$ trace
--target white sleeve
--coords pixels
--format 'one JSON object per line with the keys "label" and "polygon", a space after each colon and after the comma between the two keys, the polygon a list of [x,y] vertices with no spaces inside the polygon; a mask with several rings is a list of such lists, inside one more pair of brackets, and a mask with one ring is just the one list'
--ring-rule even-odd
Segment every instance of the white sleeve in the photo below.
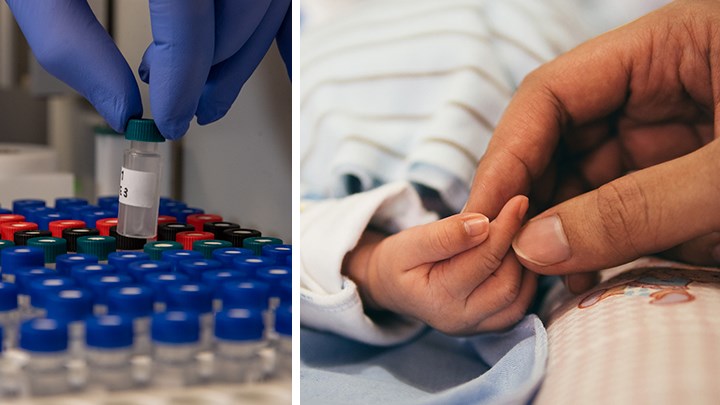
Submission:
{"label": "white sleeve", "polygon": [[317,201],[303,201],[301,211],[301,321],[304,326],[331,332],[356,340],[375,345],[394,345],[410,339],[424,329],[424,324],[416,320],[398,316],[383,318],[382,325],[366,315],[355,283],[341,274],[341,266],[346,253],[353,249],[368,225],[372,224],[390,232],[394,232],[438,219],[437,215],[425,210],[415,189],[408,182],[398,182],[385,185],[376,189],[342,198]]}

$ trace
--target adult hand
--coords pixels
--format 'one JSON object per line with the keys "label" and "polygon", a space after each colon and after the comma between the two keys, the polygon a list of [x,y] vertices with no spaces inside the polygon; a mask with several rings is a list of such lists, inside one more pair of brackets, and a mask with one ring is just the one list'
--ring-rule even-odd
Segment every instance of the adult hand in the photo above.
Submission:
{"label": "adult hand", "polygon": [[139,71],[141,79],[150,85],[150,103],[155,121],[162,134],[168,139],[177,139],[185,133],[193,116],[197,115],[198,123],[202,125],[216,121],[225,115],[238,95],[242,86],[258,65],[277,36],[280,50],[289,72],[291,38],[291,0],[150,0],[150,13],[153,41],[145,52]]}
{"label": "adult hand", "polygon": [[39,63],[49,72],[76,90],[92,104],[114,130],[123,132],[130,117],[141,117],[143,112],[139,89],[129,66],[109,35],[97,20],[86,1],[70,0],[36,1],[28,0],[6,0]]}
{"label": "adult hand", "polygon": [[377,310],[385,310],[418,319],[443,332],[455,335],[464,335],[509,327],[522,318],[534,295],[536,284],[535,275],[522,268],[509,250],[512,239],[519,228],[528,206],[527,197],[516,197],[509,201],[495,220],[490,223],[484,215],[468,213],[455,215],[442,220],[408,229],[388,237],[367,231],[357,247],[346,256],[342,271],[357,284],[365,306]]}
{"label": "adult hand", "polygon": [[[533,271],[546,274],[566,274],[596,270],[672,248],[676,258],[696,263],[720,263],[720,238],[713,232],[720,230],[720,199],[717,194],[720,189],[720,146],[715,138],[714,126],[720,95],[720,2],[699,0],[679,1],[590,41],[536,70],[524,80],[506,111],[477,170],[467,211],[482,212],[492,217],[509,197],[532,189],[534,200],[550,205],[574,196],[535,217],[520,231],[513,245],[521,263]],[[571,291],[579,292],[592,286],[592,276],[586,274],[568,281]]]}

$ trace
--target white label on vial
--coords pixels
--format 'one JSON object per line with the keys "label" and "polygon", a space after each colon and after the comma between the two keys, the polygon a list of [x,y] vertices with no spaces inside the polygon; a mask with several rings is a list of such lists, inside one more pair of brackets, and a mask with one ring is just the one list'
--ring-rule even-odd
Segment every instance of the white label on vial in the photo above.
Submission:
{"label": "white label on vial", "polygon": [[128,169],[123,167],[121,171],[121,177],[119,197],[119,202],[126,205],[146,208],[150,208],[154,205],[157,183],[157,174],[155,173]]}

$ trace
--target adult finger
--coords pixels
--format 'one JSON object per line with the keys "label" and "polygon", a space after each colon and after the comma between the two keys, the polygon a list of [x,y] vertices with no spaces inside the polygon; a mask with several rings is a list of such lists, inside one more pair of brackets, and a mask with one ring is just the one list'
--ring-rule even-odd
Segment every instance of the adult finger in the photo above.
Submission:
{"label": "adult finger", "polygon": [[595,190],[567,201],[548,210],[526,224],[516,237],[513,246],[522,263],[531,270],[545,274],[564,274],[601,269],[624,263],[640,256],[665,250],[673,246],[720,229],[720,217],[713,215],[720,207],[717,195],[720,184],[717,174],[720,164],[717,158],[720,148],[720,141],[716,140],[693,153],[622,177]]}
{"label": "adult finger", "polygon": [[696,265],[707,266],[716,266],[720,265],[720,232],[714,232],[681,244],[659,254],[664,257],[672,260],[684,262]]}
{"label": "adult finger", "polygon": [[643,55],[632,48],[640,41],[627,41],[619,30],[590,41],[542,66],[527,76],[518,89],[499,122],[486,152],[478,165],[466,211],[481,212],[493,218],[508,199],[514,195],[527,193],[531,182],[542,173],[550,160],[560,137],[571,126],[579,127],[607,116],[625,102],[630,74],[626,63],[630,55]]}
{"label": "adult finger", "polygon": [[[490,223],[489,230],[489,235],[484,243],[461,253],[450,256],[448,260],[436,264],[431,270],[430,278],[436,280],[456,299],[465,299],[474,291],[479,288],[484,288],[484,284],[491,275],[495,275],[494,280],[502,280],[501,284],[511,286],[519,283],[519,265],[515,270],[504,261],[508,256],[513,238],[519,229],[528,207],[527,196],[516,196],[508,202],[495,220]],[[494,308],[499,305],[487,305]],[[497,291],[505,290],[500,287]]]}
{"label": "adult finger", "polygon": [[213,65],[223,61],[235,54],[245,43],[259,26],[271,3],[271,0],[218,0],[215,4],[215,47],[213,61]]}
{"label": "adult finger", "polygon": [[276,36],[290,5],[290,0],[273,0],[257,28],[240,49],[232,56],[212,67],[195,112],[199,124],[203,125],[216,121],[225,115],[237,97],[242,87],[263,58]]}
{"label": "adult finger", "polygon": [[129,66],[107,32],[97,20],[86,1],[70,0],[43,1],[21,0],[8,0],[7,2],[39,63],[50,73],[77,91],[91,103],[113,129],[123,132],[129,119],[133,117],[141,117],[143,112],[139,89]]}
{"label": "adult finger", "polygon": [[151,0],[149,4],[153,42],[145,53],[140,68],[141,79],[149,83],[150,101],[153,117],[161,133],[168,139],[176,139],[185,134],[194,115],[212,64],[215,45],[215,21],[214,0]]}

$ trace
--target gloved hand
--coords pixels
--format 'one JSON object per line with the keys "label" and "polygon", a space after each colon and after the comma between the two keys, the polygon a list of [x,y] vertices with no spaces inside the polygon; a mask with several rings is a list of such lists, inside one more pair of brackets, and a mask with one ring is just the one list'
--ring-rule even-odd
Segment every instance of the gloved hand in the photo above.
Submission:
{"label": "gloved hand", "polygon": [[109,35],[97,20],[85,1],[70,0],[37,1],[27,0],[6,0],[39,63],[49,72],[73,88],[92,103],[113,129],[123,132],[126,124],[131,117],[141,117],[143,112],[141,98],[137,84],[129,66]]}
{"label": "gloved hand", "polygon": [[[199,124],[211,123],[225,115],[239,93],[240,89],[260,62],[275,37],[289,73],[291,49],[291,21],[290,0],[150,0],[153,42],[146,51],[139,72],[142,80],[150,84],[150,100],[153,116],[161,132],[167,139],[177,139],[186,132],[193,115],[197,114]],[[142,116],[142,105],[137,84],[128,65],[108,34],[98,22],[86,2],[75,0],[56,0],[49,2],[26,0],[6,0],[40,64],[49,72],[72,87],[89,100],[113,128],[122,132],[129,118]]]}
{"label": "gloved hand", "polygon": [[194,114],[201,125],[216,121],[225,115],[238,95],[242,86],[265,55],[273,40],[277,36],[281,54],[289,71],[291,39],[291,0],[150,0],[150,11],[153,41],[147,49],[139,70],[141,79],[150,84],[150,103],[155,121],[162,134],[169,139],[177,139],[186,132]]}

